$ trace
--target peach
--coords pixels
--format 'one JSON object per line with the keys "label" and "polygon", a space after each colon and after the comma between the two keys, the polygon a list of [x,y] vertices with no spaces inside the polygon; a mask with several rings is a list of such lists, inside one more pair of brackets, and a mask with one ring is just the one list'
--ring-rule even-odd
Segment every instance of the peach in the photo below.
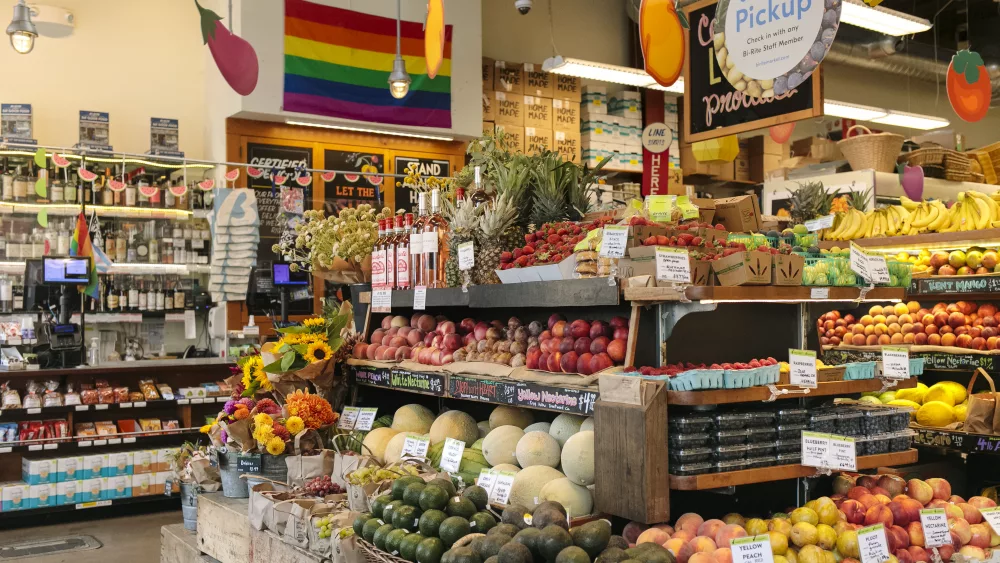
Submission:
{"label": "peach", "polygon": [[881,504],[885,505],[889,503],[891,499],[887,496],[883,494],[876,494],[875,497]]}
{"label": "peach", "polygon": [[948,519],[960,518],[964,518],[964,513],[962,509],[956,505],[950,504],[946,504],[940,508],[943,508]]}
{"label": "peach", "polygon": [[694,547],[693,542],[689,541],[682,546],[680,548],[676,555],[676,563],[688,563],[689,558],[693,555],[696,551]]}
{"label": "peach", "polygon": [[959,541],[954,543],[961,546],[968,544],[971,539],[972,535],[971,525],[963,518],[955,518],[953,519],[949,519],[948,523],[950,531],[953,533],[953,537],[957,537]]}
{"label": "peach", "polygon": [[689,542],[694,548],[696,552],[709,553],[714,552],[717,548],[716,542],[710,537],[698,535]]}
{"label": "peach", "polygon": [[926,344],[934,346],[941,345],[941,335],[937,334],[932,334],[928,336]]}
{"label": "peach", "polygon": [[882,506],[878,499],[873,495],[868,494],[862,497],[858,500],[864,507],[866,512],[870,509],[875,506]]}
{"label": "peach", "polygon": [[681,539],[686,543],[695,537],[694,532],[678,528],[676,528],[676,531],[671,535],[671,539]]}
{"label": "peach", "polygon": [[620,363],[624,361],[626,350],[626,344],[625,340],[619,339],[615,339],[610,342],[607,347],[607,353],[615,363]]}
{"label": "peach", "polygon": [[636,545],[644,543],[655,543],[659,545],[662,545],[670,539],[670,535],[663,530],[655,528],[648,528],[637,536],[635,543]]}
{"label": "peach", "polygon": [[630,521],[624,528],[622,534],[628,543],[635,545],[640,534],[650,527],[645,524],[633,521]]}
{"label": "peach", "polygon": [[958,553],[970,559],[984,561],[987,557],[986,552],[981,547],[969,545],[965,545],[959,549]]}
{"label": "peach", "polygon": [[925,539],[921,522],[919,520],[915,521],[911,521],[906,528],[909,538],[911,547],[912,545],[924,547]]}
{"label": "peach", "polygon": [[990,547],[991,537],[991,529],[987,523],[972,524],[970,527],[972,534],[969,544],[976,547],[985,548]]}
{"label": "peach", "polygon": [[955,545],[946,545],[942,546],[939,546],[936,548],[940,557],[942,561],[950,561],[956,550]]}
{"label": "peach", "polygon": [[697,552],[693,553],[689,558],[687,563],[716,563],[713,555],[714,551],[713,549],[713,553]]}
{"label": "peach", "polygon": [[912,557],[909,552],[905,549],[899,549],[894,552],[894,555],[899,563],[913,563]]}
{"label": "peach", "polygon": [[715,538],[718,531],[727,524],[720,519],[710,519],[705,521],[697,528],[697,536],[705,536],[711,538]]}
{"label": "peach", "polygon": [[852,499],[848,499],[843,502],[840,507],[840,511],[845,515],[847,522],[854,524],[860,524],[864,523],[866,511],[864,507],[859,501]]}
{"label": "peach", "polygon": [[930,556],[923,547],[914,545],[912,545],[906,549],[910,554],[913,562],[923,562],[928,563],[930,560]]}
{"label": "peach", "polygon": [[955,328],[966,325],[966,319],[964,314],[960,312],[951,312],[948,317],[948,325]]}
{"label": "peach", "polygon": [[715,563],[732,563],[732,554],[730,548],[718,548],[712,555]]}
{"label": "peach", "polygon": [[886,529],[890,528],[893,524],[893,518],[891,510],[886,506],[879,504],[875,506],[873,506],[866,511],[864,526],[873,525],[878,523],[882,523]]}
{"label": "peach", "polygon": [[960,502],[954,505],[961,509],[964,518],[972,525],[978,524],[982,522],[983,518],[978,508],[975,507],[970,504],[964,502]]}
{"label": "peach", "polygon": [[996,502],[986,497],[980,496],[972,496],[967,503],[979,509],[986,508],[996,507],[997,506]]}
{"label": "peach", "polygon": [[661,545],[665,548],[670,551],[676,558],[687,541],[683,539],[677,538],[671,538]]}
{"label": "peach", "polygon": [[576,372],[578,364],[578,356],[576,352],[571,350],[561,355],[560,362],[560,367],[563,372],[568,373],[572,373]]}
{"label": "peach", "polygon": [[871,494],[868,488],[861,486],[855,486],[848,491],[847,496],[850,499],[859,500],[863,496]]}
{"label": "peach", "polygon": [[402,361],[410,358],[412,350],[409,346],[402,346],[397,348],[394,355],[394,361]]}
{"label": "peach", "polygon": [[903,528],[897,525],[893,525],[885,530],[890,546],[890,550],[894,552],[894,551],[907,548],[910,543],[907,531]]}
{"label": "peach", "polygon": [[907,494],[922,504],[925,505],[931,501],[934,497],[934,491],[925,481],[918,479],[910,479],[907,483]]}
{"label": "peach", "polygon": [[352,352],[352,356],[357,359],[362,359],[366,358],[366,350],[369,344],[362,342],[358,342],[354,347]]}
{"label": "peach", "polygon": [[702,517],[696,513],[684,513],[675,522],[675,529],[687,531],[692,534],[692,538],[695,536],[698,529],[704,521]]}
{"label": "peach", "polygon": [[919,332],[915,334],[914,333],[913,344],[918,345],[924,345],[928,344],[929,336],[923,332]]}
{"label": "peach", "polygon": [[674,527],[668,524],[656,524],[651,527],[656,528],[664,531],[673,536],[674,530],[675,532]]}
{"label": "peach", "polygon": [[956,495],[952,494],[947,500],[948,502],[956,504],[961,503],[965,503],[966,501],[963,497]]}
{"label": "peach", "polygon": [[716,534],[715,539],[717,546],[729,547],[731,540],[747,536],[747,533],[741,524],[727,524],[718,530]]}
{"label": "peach", "polygon": [[904,504],[900,501],[893,500],[886,506],[891,512],[893,516],[893,521],[895,525],[905,527],[913,520],[910,515]]}

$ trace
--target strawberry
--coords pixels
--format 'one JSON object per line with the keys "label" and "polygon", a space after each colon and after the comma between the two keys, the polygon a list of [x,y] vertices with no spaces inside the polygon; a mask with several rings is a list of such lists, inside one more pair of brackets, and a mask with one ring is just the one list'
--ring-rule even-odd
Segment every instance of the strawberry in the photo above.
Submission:
{"label": "strawberry", "polygon": [[[501,253],[500,260],[501,263],[505,263],[510,262],[513,258],[513,256],[511,252],[505,251]],[[517,249],[514,251],[517,252]]]}
{"label": "strawberry", "polygon": [[564,235],[568,234],[569,231],[565,228],[561,228],[557,230],[557,234],[561,236]]}
{"label": "strawberry", "polygon": [[761,365],[759,361],[755,359],[750,361],[748,365],[749,365],[750,368],[756,368],[761,367]]}
{"label": "strawberry", "polygon": [[718,224],[716,224],[715,227],[716,230],[725,231],[725,226],[720,223]]}
{"label": "strawberry", "polygon": [[516,264],[523,267],[528,265],[528,257],[522,255],[522,256],[515,260],[515,264]]}
{"label": "strawberry", "polygon": [[777,363],[777,361],[772,357],[768,357],[767,359],[770,363],[770,365],[773,365]]}
{"label": "strawberry", "polygon": [[684,231],[688,230],[689,226],[684,224],[680,224],[682,225],[678,225],[677,229],[680,230],[684,230]]}
{"label": "strawberry", "polygon": [[557,244],[561,242],[561,238],[557,235],[555,234],[551,234],[547,237],[546,241],[550,244]]}
{"label": "strawberry", "polygon": [[524,254],[534,254],[535,252],[535,248],[529,245],[526,245],[522,250]]}
{"label": "strawberry", "polygon": [[551,262],[555,263],[560,262],[563,258],[562,254],[557,253],[557,254],[552,255],[551,259],[550,257]]}
{"label": "strawberry", "polygon": [[721,365],[716,363],[714,363],[710,365],[708,369],[711,369],[716,370],[723,369]]}
{"label": "strawberry", "polygon": [[701,245],[703,241],[702,237],[696,236],[691,241],[691,245],[694,246],[699,246]]}
{"label": "strawberry", "polygon": [[534,233],[529,233],[524,235],[525,240],[526,244],[530,244],[536,241],[536,237]]}
{"label": "strawberry", "polygon": [[720,365],[722,369],[734,369],[733,364],[728,363],[724,363]]}

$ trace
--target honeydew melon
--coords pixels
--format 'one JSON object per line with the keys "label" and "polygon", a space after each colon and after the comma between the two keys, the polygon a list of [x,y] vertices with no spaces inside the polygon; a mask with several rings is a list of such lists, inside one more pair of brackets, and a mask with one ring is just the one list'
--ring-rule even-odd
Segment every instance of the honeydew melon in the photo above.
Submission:
{"label": "honeydew melon", "polygon": [[483,440],[483,453],[488,462],[493,466],[501,464],[517,464],[516,448],[519,442],[525,434],[518,426],[506,425],[493,429]]}
{"label": "honeydew melon", "polygon": [[401,407],[395,412],[393,419],[392,428],[400,432],[415,432],[420,434],[424,434],[428,432],[435,418],[434,414],[430,409],[418,404],[409,404]]}
{"label": "honeydew melon", "polygon": [[471,416],[464,412],[456,410],[452,410],[442,414],[434,421],[429,430],[430,439],[432,444],[442,442],[449,437],[464,442],[469,446],[479,438],[479,430],[476,422]]}
{"label": "honeydew melon", "polygon": [[548,483],[557,479],[565,478],[564,474],[554,468],[544,465],[536,465],[521,470],[514,478],[507,505],[521,505],[532,511],[541,502],[539,496],[542,488]]}

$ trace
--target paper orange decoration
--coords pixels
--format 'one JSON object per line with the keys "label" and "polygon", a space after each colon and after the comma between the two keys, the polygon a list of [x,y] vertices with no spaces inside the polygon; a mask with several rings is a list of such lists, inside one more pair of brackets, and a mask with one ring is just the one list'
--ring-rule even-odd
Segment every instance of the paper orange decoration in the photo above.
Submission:
{"label": "paper orange decoration", "polygon": [[669,86],[675,83],[682,71],[686,52],[684,29],[688,27],[684,14],[677,11],[674,0],[643,0],[640,9],[640,39],[646,70],[661,86]]}
{"label": "paper orange decoration", "polygon": [[435,78],[444,60],[445,36],[444,9],[443,0],[429,0],[425,30],[424,46],[425,50],[425,58],[428,78]]}

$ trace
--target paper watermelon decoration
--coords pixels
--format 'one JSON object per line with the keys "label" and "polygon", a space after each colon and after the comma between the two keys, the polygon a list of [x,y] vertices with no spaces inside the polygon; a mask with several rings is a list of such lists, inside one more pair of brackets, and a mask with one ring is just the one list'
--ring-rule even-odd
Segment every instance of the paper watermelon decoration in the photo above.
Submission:
{"label": "paper watermelon decoration", "polygon": [[225,174],[225,179],[230,182],[235,182],[239,177],[240,172],[238,168],[234,168]]}
{"label": "paper watermelon decoration", "polygon": [[209,191],[215,187],[215,180],[210,178],[202,181],[197,184],[199,188],[205,191]]}
{"label": "paper watermelon decoration", "polygon": [[381,185],[383,178],[382,176],[374,175],[367,175],[366,180],[371,184],[375,186]]}
{"label": "paper watermelon decoration", "polygon": [[344,175],[345,179],[349,182],[357,182],[360,177],[360,175],[356,174],[349,174],[345,173]]}
{"label": "paper watermelon decoration", "polygon": [[276,185],[280,186],[285,184],[288,179],[288,175],[278,174],[274,174],[272,177],[272,182]]}
{"label": "paper watermelon decoration", "polygon": [[247,175],[252,178],[256,179],[262,177],[264,174],[264,170],[259,168],[248,166],[247,169]]}
{"label": "paper watermelon decoration", "polygon": [[322,181],[329,182],[334,180],[336,176],[336,172],[325,172],[321,174]]}
{"label": "paper watermelon decoration", "polygon": [[295,182],[300,186],[305,187],[311,184],[312,180],[312,174],[306,174],[296,177]]}
{"label": "paper watermelon decoration", "polygon": [[54,154],[51,156],[54,165],[59,168],[64,168],[68,167],[71,163],[70,161],[61,155]]}
{"label": "paper watermelon decoration", "polygon": [[186,194],[188,190],[187,186],[183,184],[173,185],[169,187],[170,192],[174,195],[180,197]]}
{"label": "paper watermelon decoration", "polygon": [[108,179],[108,187],[114,192],[119,192],[123,191],[126,187],[126,183],[113,179]]}
{"label": "paper watermelon decoration", "polygon": [[157,195],[158,191],[159,191],[157,186],[141,185],[138,188],[139,193],[147,198],[151,198]]}
{"label": "paper watermelon decoration", "polygon": [[94,182],[98,177],[96,173],[92,172],[81,166],[78,170],[78,175],[83,181]]}

